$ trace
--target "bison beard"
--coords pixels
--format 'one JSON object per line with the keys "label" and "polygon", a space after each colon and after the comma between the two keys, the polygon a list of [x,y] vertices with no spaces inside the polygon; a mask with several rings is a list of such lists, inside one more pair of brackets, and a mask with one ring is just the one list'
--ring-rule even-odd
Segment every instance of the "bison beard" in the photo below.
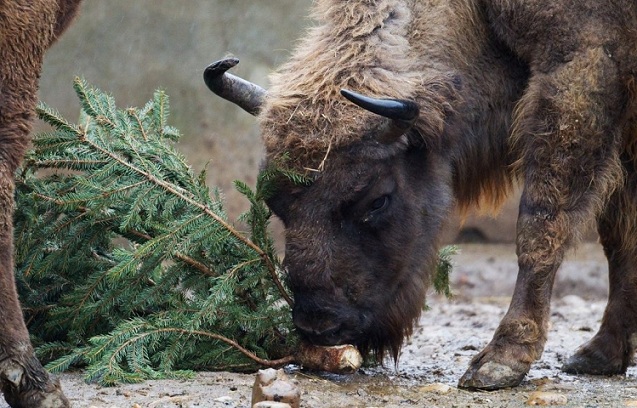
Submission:
{"label": "bison beard", "polygon": [[[442,226],[455,205],[463,211],[473,208],[495,210],[518,180],[524,184],[517,227],[518,277],[510,306],[488,346],[474,358],[459,384],[461,388],[490,390],[518,385],[542,352],[547,336],[553,279],[566,251],[575,245],[586,223],[595,221],[609,262],[609,300],[599,332],[565,364],[564,371],[595,374],[622,374],[634,355],[637,330],[637,96],[637,5],[632,1],[603,2],[496,0],[462,0],[451,2],[416,2],[397,0],[351,1],[319,0],[314,3],[314,16],[320,23],[310,30],[286,64],[273,74],[268,92],[223,72],[233,64],[212,64],[203,75],[213,91],[258,116],[268,164],[285,162],[291,169],[314,177],[313,185],[302,187],[281,183],[269,206],[284,222],[287,234],[286,263],[298,306],[294,310],[296,326],[312,341],[332,344],[348,340],[381,356],[388,350],[397,358],[403,337],[409,335],[422,306]],[[408,118],[409,106],[417,106],[417,116]],[[403,258],[409,266],[397,267]]]}

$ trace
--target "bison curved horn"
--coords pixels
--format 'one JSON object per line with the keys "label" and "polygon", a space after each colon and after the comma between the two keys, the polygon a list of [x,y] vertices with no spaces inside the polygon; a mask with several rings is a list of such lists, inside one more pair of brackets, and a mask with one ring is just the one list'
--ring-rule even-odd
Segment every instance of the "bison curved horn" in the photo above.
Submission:
{"label": "bison curved horn", "polygon": [[239,63],[238,58],[228,58],[211,63],[204,71],[203,77],[206,84],[210,90],[219,96],[229,101],[234,103],[252,115],[257,115],[259,112],[267,92],[259,86],[229,73],[225,72]]}
{"label": "bison curved horn", "polygon": [[415,102],[406,100],[396,99],[380,99],[368,97],[346,89],[342,89],[341,94],[347,99],[358,106],[373,113],[391,119],[378,136],[379,141],[385,143],[393,143],[413,126],[419,115],[419,107]]}

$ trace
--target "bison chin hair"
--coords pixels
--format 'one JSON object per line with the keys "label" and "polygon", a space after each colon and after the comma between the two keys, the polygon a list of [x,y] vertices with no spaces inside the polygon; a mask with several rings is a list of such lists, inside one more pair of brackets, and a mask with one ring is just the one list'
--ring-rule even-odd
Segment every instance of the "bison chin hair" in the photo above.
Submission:
{"label": "bison chin hair", "polygon": [[[397,288],[389,303],[383,307],[375,308],[378,312],[373,317],[366,334],[356,345],[362,355],[370,355],[373,359],[382,364],[385,357],[389,356],[393,358],[395,364],[398,365],[400,354],[404,341],[410,337],[425,306],[426,292],[429,286],[429,276],[423,277],[419,274]],[[428,271],[433,270],[427,267]]]}

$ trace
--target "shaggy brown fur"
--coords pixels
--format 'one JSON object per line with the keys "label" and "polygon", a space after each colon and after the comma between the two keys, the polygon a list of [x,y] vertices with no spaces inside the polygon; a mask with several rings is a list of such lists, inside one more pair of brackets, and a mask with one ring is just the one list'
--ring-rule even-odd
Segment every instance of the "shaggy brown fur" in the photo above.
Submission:
{"label": "shaggy brown fur", "polygon": [[6,401],[13,407],[65,407],[69,405],[57,382],[53,382],[34,356],[18,300],[14,280],[12,215],[14,184],[13,177],[26,149],[34,115],[38,85],[44,53],[66,28],[76,13],[80,0],[0,0],[0,210],[0,289],[0,302],[2,309],[0,316],[0,385]]}
{"label": "shaggy brown fur", "polygon": [[[340,96],[340,88],[355,89],[371,96],[391,97],[420,100],[422,110],[429,114],[423,116],[421,125],[432,135],[441,134],[444,118],[440,110],[446,102],[436,88],[449,85],[435,72],[430,72],[434,77],[426,77],[417,61],[404,57],[410,53],[410,44],[407,36],[412,23],[412,10],[394,1],[373,2],[316,2],[314,15],[321,24],[309,32],[290,61],[272,76],[272,84],[264,111],[269,112],[261,118],[266,149],[273,155],[289,152],[304,167],[313,168],[328,149],[337,149],[359,139],[373,130],[378,121],[373,115],[362,111]],[[311,67],[306,64],[312,60]]]}
{"label": "shaggy brown fur", "polygon": [[[574,245],[585,224],[597,220],[601,239],[609,259],[611,292],[600,332],[565,365],[565,371],[591,373],[623,373],[632,358],[637,336],[637,227],[636,148],[637,6],[634,1],[595,2],[539,0],[318,0],[313,11],[318,23],[303,39],[287,64],[272,76],[272,85],[259,116],[268,162],[280,163],[285,156],[289,165],[313,175],[313,185],[301,187],[282,180],[269,204],[286,225],[287,240],[285,264],[295,296],[294,322],[310,341],[326,344],[352,342],[381,354],[389,348],[396,354],[418,317],[433,267],[441,229],[454,204],[462,208],[498,207],[517,177],[524,183],[518,223],[517,251],[520,271],[510,307],[489,345],[474,359],[459,384],[464,388],[494,389],[517,385],[542,352],[546,338],[553,280],[566,250]],[[393,143],[386,144],[379,135],[387,120],[344,100],[339,94],[341,87],[374,97],[413,100],[420,106],[420,116],[413,128]]]}
{"label": "shaggy brown fur", "polygon": [[[363,111],[342,98],[339,93],[340,89],[353,89],[370,96],[389,98],[413,99],[419,102],[422,114],[417,127],[430,148],[453,144],[450,140],[442,140],[442,129],[457,96],[456,86],[453,82],[461,71],[467,73],[468,78],[463,78],[477,93],[465,92],[464,106],[483,104],[485,98],[494,101],[491,119],[482,124],[479,137],[491,138],[477,147],[472,139],[454,142],[466,145],[459,159],[470,163],[496,159],[487,169],[489,177],[479,177],[469,165],[457,166],[459,184],[455,186],[459,205],[464,209],[477,205],[485,211],[496,211],[511,188],[508,153],[500,138],[503,129],[508,129],[512,109],[525,77],[525,68],[513,61],[494,61],[494,58],[514,59],[498,51],[499,42],[489,37],[488,27],[484,25],[478,5],[471,1],[453,1],[453,15],[447,2],[432,1],[412,2],[389,0],[364,2],[316,2],[313,15],[320,24],[308,33],[288,62],[272,75],[269,95],[260,118],[264,143],[271,158],[285,153],[294,158],[299,168],[316,169],[323,160],[328,149],[336,149],[373,132],[379,121],[373,114]],[[509,77],[518,80],[502,82],[501,77]],[[485,80],[487,84],[473,84],[478,80]],[[455,135],[463,140],[468,135]]]}

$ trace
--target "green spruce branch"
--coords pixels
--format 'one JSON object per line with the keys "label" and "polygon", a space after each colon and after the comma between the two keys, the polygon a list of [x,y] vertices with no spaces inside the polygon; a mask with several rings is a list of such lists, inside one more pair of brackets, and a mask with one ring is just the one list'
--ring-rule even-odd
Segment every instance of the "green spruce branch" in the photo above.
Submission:
{"label": "green spruce branch", "polygon": [[168,97],[160,90],[144,108],[117,109],[112,98],[78,79],[73,83],[83,109],[80,125],[71,124],[49,106],[38,106],[38,115],[55,129],[38,136],[18,176],[16,226],[17,274],[26,315],[41,356],[49,361],[51,371],[61,371],[78,364],[87,366],[87,379],[107,384],[178,375],[200,368],[250,369],[289,362],[296,339],[291,328],[290,308],[292,301],[281,280],[279,263],[267,228],[270,212],[261,200],[260,181],[255,192],[244,185],[238,185],[253,206],[242,218],[252,230],[245,234],[228,220],[218,193],[204,185],[205,174],[195,175],[174,147],[180,132],[167,125]]}

